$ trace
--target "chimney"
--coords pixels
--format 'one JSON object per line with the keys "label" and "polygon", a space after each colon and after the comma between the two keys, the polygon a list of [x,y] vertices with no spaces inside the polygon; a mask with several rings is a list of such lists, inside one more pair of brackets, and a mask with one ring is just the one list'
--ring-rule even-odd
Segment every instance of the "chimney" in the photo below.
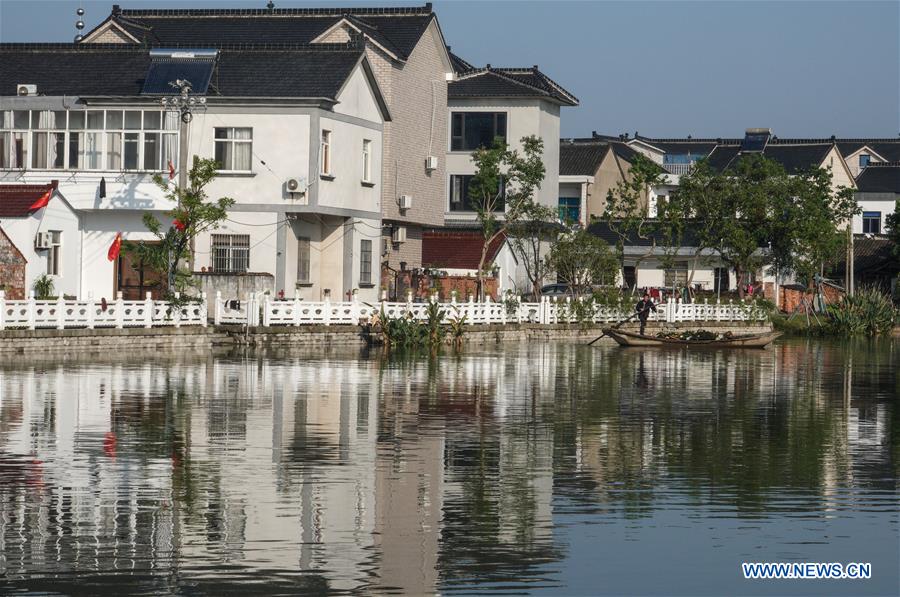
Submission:
{"label": "chimney", "polygon": [[433,10],[431,2],[427,2],[425,5],[425,10],[430,13]]}
{"label": "chimney", "polygon": [[592,133],[592,138],[597,138],[598,136],[598,134],[596,130],[593,130]]}
{"label": "chimney", "polygon": [[538,71],[539,70],[539,66],[536,64],[534,65],[532,66],[534,67],[532,67],[534,71]]}
{"label": "chimney", "polygon": [[115,3],[112,7],[112,15],[117,15],[121,14],[121,9],[120,5],[116,4]]}

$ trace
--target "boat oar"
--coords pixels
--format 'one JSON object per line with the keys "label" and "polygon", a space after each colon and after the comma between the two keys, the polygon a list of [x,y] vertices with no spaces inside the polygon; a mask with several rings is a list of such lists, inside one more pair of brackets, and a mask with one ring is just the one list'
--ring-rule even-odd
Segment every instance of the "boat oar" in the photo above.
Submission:
{"label": "boat oar", "polygon": [[[649,307],[645,307],[643,311],[633,313],[632,315],[613,326],[606,329],[613,330],[617,329],[623,325],[639,315],[645,311],[649,309]],[[587,344],[590,346],[605,336],[608,332],[604,331],[599,336]]]}

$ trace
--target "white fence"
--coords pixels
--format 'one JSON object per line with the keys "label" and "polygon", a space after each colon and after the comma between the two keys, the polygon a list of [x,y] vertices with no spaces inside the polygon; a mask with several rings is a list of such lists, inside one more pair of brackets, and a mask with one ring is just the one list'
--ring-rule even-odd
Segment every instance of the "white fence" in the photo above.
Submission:
{"label": "white fence", "polygon": [[[207,298],[204,293],[198,301],[175,307],[167,301],[153,301],[148,293],[144,301],[124,301],[120,292],[117,299],[108,303],[90,298],[80,301],[61,298],[54,300],[36,300],[32,293],[27,300],[7,300],[0,290],[0,329],[39,329],[156,327],[207,326]],[[366,303],[355,300],[342,302],[289,300],[273,300],[267,295],[250,295],[243,300],[224,299],[216,293],[214,324],[232,324],[254,326],[285,326],[349,324],[354,325],[371,320],[382,312],[392,318],[407,317],[426,321],[428,303],[414,301]],[[548,324],[590,322],[603,324],[618,322],[634,314],[632,300],[613,307],[546,298],[533,304],[514,300],[475,302],[470,296],[469,301],[440,303],[444,321],[461,320],[467,325],[486,324],[531,323]],[[649,313],[649,321],[669,322],[738,321],[764,321],[768,314],[751,303],[668,303],[657,305],[657,311]]]}
{"label": "white fence", "polygon": [[206,295],[202,295],[200,301],[174,307],[168,302],[151,300],[149,292],[144,300],[132,301],[123,300],[120,292],[115,300],[108,302],[94,300],[91,296],[86,300],[67,300],[61,297],[54,300],[35,300],[33,291],[26,300],[6,300],[4,291],[0,291],[0,329],[22,329],[115,328],[138,327],[146,328],[167,326],[178,327],[186,325],[207,326],[207,314]]}
{"label": "white fence", "polygon": [[[426,320],[428,303],[414,301],[366,303],[355,300],[343,302],[290,300],[273,300],[267,295],[250,295],[243,300],[224,299],[217,293],[214,324],[262,325],[267,326],[279,325],[294,326],[308,325],[357,324],[368,321],[383,311],[389,318],[408,317],[417,320]],[[453,300],[440,304],[445,322],[458,319],[469,325],[484,324],[531,323],[549,324],[585,322],[604,323],[618,322],[633,314],[634,305],[631,300],[616,306],[577,303],[569,299],[557,300],[545,297],[538,303],[528,303],[515,301],[497,302],[492,301],[476,302],[470,297],[468,301],[460,302]],[[671,302],[657,305],[657,311],[649,313],[648,321],[670,322],[701,321],[765,321],[768,316],[765,310],[757,308],[751,303],[690,303]]]}

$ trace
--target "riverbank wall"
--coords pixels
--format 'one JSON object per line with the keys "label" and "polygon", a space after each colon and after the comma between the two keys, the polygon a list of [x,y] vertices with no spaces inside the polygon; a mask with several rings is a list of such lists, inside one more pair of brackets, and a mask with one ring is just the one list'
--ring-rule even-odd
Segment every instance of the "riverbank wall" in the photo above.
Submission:
{"label": "riverbank wall", "polygon": [[[0,330],[0,359],[36,352],[100,354],[107,352],[142,350],[198,350],[235,347],[341,346],[350,347],[362,347],[368,344],[364,329],[354,325],[325,325],[252,327],[222,325],[204,328],[196,326],[173,328],[76,329]],[[601,334],[602,326],[571,324],[493,324],[466,326],[462,339],[463,345],[481,345],[522,342],[542,342],[561,341],[588,342]],[[770,332],[771,325],[748,322],[706,322],[685,324],[652,323],[647,325],[647,333],[651,335],[663,330],[680,330],[703,329],[744,334]],[[626,324],[620,329],[638,332],[637,324]],[[604,338],[597,343],[612,343],[612,339]]]}

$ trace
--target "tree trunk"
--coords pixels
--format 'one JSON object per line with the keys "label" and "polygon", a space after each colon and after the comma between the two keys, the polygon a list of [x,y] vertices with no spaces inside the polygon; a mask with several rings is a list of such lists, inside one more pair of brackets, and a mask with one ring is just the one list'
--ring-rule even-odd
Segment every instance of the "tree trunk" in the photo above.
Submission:
{"label": "tree trunk", "polygon": [[735,272],[737,280],[738,293],[739,299],[743,300],[745,296],[744,279],[744,272],[742,268],[738,266],[739,267],[735,267]]}

